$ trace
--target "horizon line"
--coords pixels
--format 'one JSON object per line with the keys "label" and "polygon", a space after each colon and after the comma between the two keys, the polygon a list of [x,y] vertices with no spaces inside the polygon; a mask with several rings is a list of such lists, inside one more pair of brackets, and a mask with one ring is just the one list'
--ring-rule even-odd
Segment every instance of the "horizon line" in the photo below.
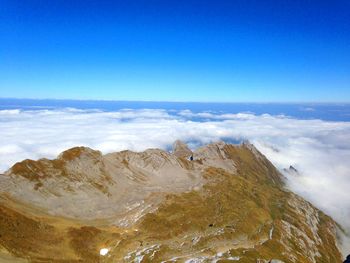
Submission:
{"label": "horizon line", "polygon": [[197,101],[165,100],[135,100],[119,99],[121,100],[115,99],[89,99],[67,98],[29,98],[7,97],[0,97],[0,100],[25,100],[48,101],[70,101],[93,102],[114,102],[147,103],[187,103],[210,104],[350,104],[350,101],[247,101]]}

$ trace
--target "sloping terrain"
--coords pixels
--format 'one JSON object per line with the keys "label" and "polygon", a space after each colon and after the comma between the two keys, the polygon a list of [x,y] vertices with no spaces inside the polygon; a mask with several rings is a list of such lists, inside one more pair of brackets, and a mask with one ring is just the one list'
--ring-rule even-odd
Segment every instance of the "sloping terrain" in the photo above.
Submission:
{"label": "sloping terrain", "polygon": [[97,151],[82,147],[73,148],[64,152],[55,160],[42,159],[37,161],[27,160],[17,163],[0,177],[0,262],[211,262],[293,262],[342,262],[336,242],[337,225],[332,219],[298,196],[284,189],[282,176],[269,161],[250,144],[233,145],[220,142],[204,146],[193,152],[184,144],[177,140],[171,153],[156,149],[137,152],[126,151],[103,155]]}

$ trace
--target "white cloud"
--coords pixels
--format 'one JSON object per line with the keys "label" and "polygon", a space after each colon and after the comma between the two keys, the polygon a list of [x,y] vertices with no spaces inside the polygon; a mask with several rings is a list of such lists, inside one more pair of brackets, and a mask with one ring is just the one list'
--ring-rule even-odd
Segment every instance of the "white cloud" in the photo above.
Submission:
{"label": "white cloud", "polygon": [[101,150],[105,153],[127,149],[139,151],[152,147],[158,147],[166,149],[177,139],[188,141],[192,147],[220,139],[229,139],[233,140],[248,139],[252,142],[280,169],[293,165],[301,173],[299,177],[289,176],[289,187],[332,216],[348,230],[350,230],[350,196],[348,192],[350,188],[350,122],[330,122],[318,120],[299,120],[282,116],[273,116],[266,114],[258,116],[251,113],[221,114],[210,112],[194,113],[189,110],[180,111],[152,110],[123,110],[115,112],[105,112],[93,110],[60,109],[62,110],[35,110],[31,111],[17,110],[0,110],[0,170],[4,171],[16,162],[26,158],[37,159],[43,157],[54,158],[62,151],[73,146],[82,145]]}

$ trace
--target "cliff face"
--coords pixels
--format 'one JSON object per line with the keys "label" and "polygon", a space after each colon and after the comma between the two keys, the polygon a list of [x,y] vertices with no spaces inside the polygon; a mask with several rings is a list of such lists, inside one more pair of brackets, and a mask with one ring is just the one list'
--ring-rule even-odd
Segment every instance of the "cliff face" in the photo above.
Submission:
{"label": "cliff face", "polygon": [[250,144],[232,145],[221,142],[204,146],[193,152],[183,143],[175,142],[172,154],[155,148],[138,153],[126,151],[103,155],[97,151],[82,147],[73,148],[64,152],[55,160],[42,159],[37,161],[27,160],[18,163],[0,177],[0,262],[165,262],[224,262],[228,261],[247,262],[315,262],[341,262],[341,256],[336,244],[336,223],[329,217],[298,196],[284,189],[282,176],[269,161]]}

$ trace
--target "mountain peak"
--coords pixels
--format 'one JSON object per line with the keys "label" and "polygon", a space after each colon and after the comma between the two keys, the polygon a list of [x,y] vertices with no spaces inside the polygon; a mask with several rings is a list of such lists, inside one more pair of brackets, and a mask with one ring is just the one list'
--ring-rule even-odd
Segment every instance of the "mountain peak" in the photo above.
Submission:
{"label": "mountain peak", "polygon": [[193,155],[193,152],[189,149],[188,145],[183,142],[179,140],[176,140],[173,145],[173,149],[172,151],[175,156],[184,158],[188,158]]}
{"label": "mountain peak", "polygon": [[[234,145],[220,142],[205,145],[192,152],[184,142],[175,141],[172,153],[157,149],[149,149],[142,152],[123,151],[104,155],[97,151],[84,147],[75,147],[63,152],[55,159],[25,160],[16,164],[4,175],[0,175],[0,245],[14,257],[21,257],[35,262],[44,260],[51,261],[92,262],[172,262],[213,262],[231,260],[246,262],[278,262],[291,263],[340,262],[341,256],[337,248],[336,237],[337,225],[333,220],[301,198],[283,188],[283,178],[274,166],[251,144]],[[101,249],[108,251],[108,255],[100,254]],[[190,154],[194,159],[187,159]],[[3,253],[0,249],[0,260]]]}
{"label": "mountain peak", "polygon": [[79,158],[83,156],[93,157],[97,158],[103,155],[102,154],[100,151],[98,151],[94,150],[88,147],[80,146],[78,147],[74,147],[64,151],[58,156],[58,159],[61,159],[67,161],[71,161],[77,158]]}

